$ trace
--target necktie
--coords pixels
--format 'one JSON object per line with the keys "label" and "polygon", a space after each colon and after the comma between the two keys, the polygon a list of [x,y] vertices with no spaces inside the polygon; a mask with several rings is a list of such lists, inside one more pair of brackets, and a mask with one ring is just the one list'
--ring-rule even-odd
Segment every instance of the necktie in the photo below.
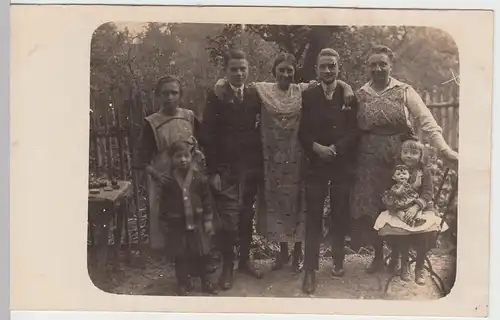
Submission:
{"label": "necktie", "polygon": [[241,102],[243,99],[243,93],[241,88],[238,88],[236,92],[236,95],[239,101]]}

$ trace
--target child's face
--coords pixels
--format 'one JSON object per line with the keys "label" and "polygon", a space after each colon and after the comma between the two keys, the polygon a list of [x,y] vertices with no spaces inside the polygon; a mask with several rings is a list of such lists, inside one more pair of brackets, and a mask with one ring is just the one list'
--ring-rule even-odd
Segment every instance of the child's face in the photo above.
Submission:
{"label": "child's face", "polygon": [[191,163],[192,157],[190,152],[186,150],[185,151],[183,150],[184,151],[179,151],[175,153],[172,159],[172,162],[173,168],[178,169],[187,169]]}
{"label": "child's face", "polygon": [[403,163],[409,166],[414,166],[418,164],[421,158],[421,151],[417,149],[414,148],[404,147],[404,145],[401,151],[401,159]]}
{"label": "child's face", "polygon": [[409,178],[409,174],[408,170],[396,170],[393,176],[393,179],[398,183],[404,183],[408,182]]}

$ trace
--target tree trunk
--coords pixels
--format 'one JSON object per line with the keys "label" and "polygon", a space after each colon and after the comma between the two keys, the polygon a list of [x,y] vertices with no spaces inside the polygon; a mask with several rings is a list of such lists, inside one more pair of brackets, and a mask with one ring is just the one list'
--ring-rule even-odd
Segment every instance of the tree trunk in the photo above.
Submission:
{"label": "tree trunk", "polygon": [[332,31],[336,32],[340,31],[342,27],[320,26],[313,26],[309,36],[309,46],[306,52],[306,54],[302,68],[298,69],[297,76],[299,82],[308,82],[316,78],[316,73],[315,69],[317,57],[320,51],[325,48],[329,45],[331,41]]}

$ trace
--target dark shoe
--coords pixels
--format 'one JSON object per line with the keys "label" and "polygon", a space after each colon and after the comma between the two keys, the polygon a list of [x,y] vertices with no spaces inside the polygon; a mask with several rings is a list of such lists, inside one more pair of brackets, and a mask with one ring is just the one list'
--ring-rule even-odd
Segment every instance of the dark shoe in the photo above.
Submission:
{"label": "dark shoe", "polygon": [[178,284],[177,292],[177,296],[187,296],[189,291],[187,287],[188,286],[184,284],[180,284],[179,286]]}
{"label": "dark shoe", "polygon": [[294,257],[292,264],[293,270],[294,273],[298,273],[297,274],[302,272],[304,265],[303,259],[299,256],[300,257]]}
{"label": "dark shoe", "polygon": [[375,257],[370,264],[366,269],[366,273],[371,274],[377,273],[377,272],[381,271],[384,267],[384,263],[383,258]]}
{"label": "dark shoe", "polygon": [[308,294],[312,294],[314,293],[316,288],[315,271],[308,271],[310,270],[306,271],[303,282],[303,287],[302,289],[304,293]]}
{"label": "dark shoe", "polygon": [[219,285],[220,289],[224,290],[228,290],[232,288],[233,280],[233,265],[226,265],[228,266],[223,266],[223,267],[219,280]]}
{"label": "dark shoe", "polygon": [[338,267],[333,267],[331,270],[332,275],[335,277],[342,277],[345,275],[345,271],[344,268]]}
{"label": "dark shoe", "polygon": [[419,285],[425,285],[425,281],[423,268],[416,268],[415,271],[415,282]]}
{"label": "dark shoe", "polygon": [[289,257],[287,254],[286,256],[280,253],[274,262],[272,268],[273,271],[279,270],[283,268],[289,261]]}
{"label": "dark shoe", "polygon": [[186,284],[186,288],[188,293],[192,291],[193,291],[194,287],[194,282],[192,278],[189,278]]}
{"label": "dark shoe", "polygon": [[388,267],[388,272],[392,274],[395,274],[400,270],[401,266],[401,262],[400,258],[395,256],[396,255],[391,255],[391,258]]}
{"label": "dark shoe", "polygon": [[205,293],[212,295],[217,295],[219,292],[217,286],[211,282],[207,280],[203,280],[201,286],[202,292]]}
{"label": "dark shoe", "polygon": [[400,276],[401,280],[406,282],[410,281],[410,269],[409,264],[406,260],[406,262],[402,262],[401,267]]}
{"label": "dark shoe", "polygon": [[424,219],[417,219],[414,221],[414,225],[412,226],[417,227],[418,227],[426,223],[426,220]]}
{"label": "dark shoe", "polygon": [[247,261],[240,261],[238,266],[238,270],[251,276],[258,279],[264,278],[263,277],[262,273],[258,270],[250,260],[245,260]]}

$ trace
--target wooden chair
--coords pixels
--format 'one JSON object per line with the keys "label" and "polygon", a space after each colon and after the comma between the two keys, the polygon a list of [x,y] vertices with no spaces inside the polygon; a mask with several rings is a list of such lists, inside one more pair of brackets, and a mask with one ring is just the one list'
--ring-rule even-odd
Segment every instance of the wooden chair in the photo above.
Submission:
{"label": "wooden chair", "polygon": [[[436,286],[442,295],[445,296],[450,292],[451,288],[447,287],[442,279],[433,269],[432,264],[427,254],[425,260],[424,269],[428,271],[430,275],[433,282]],[[441,217],[440,230],[441,230],[445,222],[445,218],[449,215],[451,210],[451,206],[456,197],[457,193],[458,185],[458,177],[452,181],[452,187]],[[441,182],[437,192],[434,198],[434,203],[437,203],[437,199],[439,199],[444,184],[449,174],[449,168],[446,168]],[[399,275],[398,270],[390,276],[386,282],[383,291],[383,296],[386,296],[393,279]],[[416,262],[416,254],[410,250],[409,255],[409,263],[410,265]],[[384,259],[385,264],[387,265],[391,255],[390,251]],[[439,237],[440,231],[436,235],[435,241],[437,241]]]}

